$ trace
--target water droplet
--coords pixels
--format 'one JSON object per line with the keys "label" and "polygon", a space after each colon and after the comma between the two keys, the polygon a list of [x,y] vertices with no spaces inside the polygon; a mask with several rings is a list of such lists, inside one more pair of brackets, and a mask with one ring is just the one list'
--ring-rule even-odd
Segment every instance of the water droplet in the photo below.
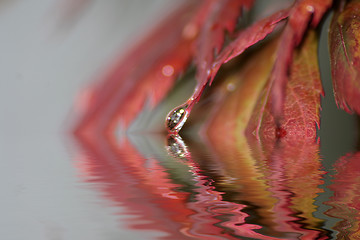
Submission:
{"label": "water droplet", "polygon": [[171,133],[175,133],[179,132],[186,121],[188,117],[189,113],[189,108],[188,110],[189,105],[186,103],[175,108],[169,112],[166,118],[166,124],[167,130]]}

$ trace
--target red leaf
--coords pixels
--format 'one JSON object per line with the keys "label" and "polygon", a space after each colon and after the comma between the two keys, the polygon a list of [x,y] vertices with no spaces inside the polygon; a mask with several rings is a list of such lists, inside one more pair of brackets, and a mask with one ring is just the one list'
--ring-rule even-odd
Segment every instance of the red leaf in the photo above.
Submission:
{"label": "red leaf", "polygon": [[146,101],[149,100],[152,106],[156,105],[164,96],[173,85],[175,78],[185,69],[192,59],[192,47],[194,36],[190,34],[186,30],[187,24],[199,5],[198,2],[188,2],[171,15],[134,48],[119,61],[115,65],[112,71],[93,87],[90,94],[90,100],[77,127],[76,132],[86,132],[90,127],[93,131],[108,132],[113,133],[116,127],[121,123],[125,129],[137,115],[140,111]]}
{"label": "red leaf", "polygon": [[329,35],[330,60],[331,64],[334,93],[336,99],[337,105],[348,112],[352,112],[353,110],[358,114],[360,114],[360,39],[360,1],[352,1],[344,7],[337,10],[334,15],[331,23]]}
{"label": "red leaf", "polygon": [[263,39],[274,30],[278,23],[288,17],[289,11],[287,10],[281,10],[266,18],[258,21],[248,28],[243,31],[239,33],[235,40],[230,43],[221,53],[217,58],[214,65],[216,70],[223,64],[227,62],[236,57],[242,53],[248,48]]}
{"label": "red leaf", "polygon": [[[330,6],[332,2],[331,0],[319,1],[303,0],[298,2],[290,9],[290,13],[286,10],[281,11],[255,24],[243,32],[239,34],[238,38],[232,42],[229,46],[222,51],[219,56],[214,62],[212,66],[209,64],[212,59],[212,54],[207,60],[205,56],[198,59],[203,60],[200,65],[200,81],[192,96],[185,105],[186,113],[184,119],[181,123],[181,126],[177,128],[175,132],[178,132],[192,109],[193,104],[199,101],[199,99],[207,84],[212,81],[222,64],[239,55],[246,49],[262,39],[272,32],[278,22],[284,19],[290,14],[289,20],[281,39],[279,45],[276,62],[273,68],[270,80],[271,84],[271,93],[273,101],[271,107],[275,117],[275,121],[278,126],[282,116],[285,97],[285,87],[288,80],[288,69],[291,61],[294,48],[300,43],[309,24],[315,27],[319,22],[324,14]],[[168,115],[170,116],[178,109],[176,108]]]}
{"label": "red leaf", "polygon": [[204,1],[202,7],[198,13],[192,24],[198,28],[199,28],[199,35],[196,41],[196,47],[194,51],[195,55],[195,60],[197,68],[197,74],[196,74],[198,85],[195,90],[194,93],[186,103],[176,107],[169,112],[166,118],[166,124],[167,128],[170,133],[176,133],[181,130],[182,126],[186,121],[195,103],[199,101],[201,95],[209,80],[214,59],[214,55],[217,56],[222,48],[225,40],[226,30],[230,33],[234,31],[237,21],[241,13],[241,9],[245,6],[250,6],[253,1],[249,0],[240,1],[226,0],[220,1],[214,0]]}
{"label": "red leaf", "polygon": [[[198,84],[193,94],[190,98],[182,107],[187,110],[183,121],[185,121],[195,103],[198,102],[203,92],[209,81],[211,82],[217,73],[222,64],[223,64],[235,57],[239,55],[243,52],[248,48],[264,38],[273,31],[277,24],[288,16],[288,10],[284,10],[276,13],[254,24],[243,31],[239,33],[235,40],[222,50],[220,53],[209,67],[209,62],[205,62],[205,70],[200,70],[206,72],[203,77]],[[176,107],[170,112],[168,116],[171,116],[180,107]],[[180,127],[175,129],[175,132],[177,132],[181,129],[181,125]]]}
{"label": "red leaf", "polygon": [[273,65],[274,54],[276,49],[277,41],[271,41],[270,43],[262,46],[263,47],[248,57],[243,59],[236,67],[236,72],[224,80],[220,88],[213,89],[214,93],[218,96],[218,101],[213,100],[213,105],[216,106],[208,121],[205,125],[204,131],[210,139],[214,139],[218,140],[221,136],[225,138],[229,138],[229,136],[224,136],[224,133],[234,133],[238,137],[243,137],[245,134],[245,130],[253,113],[257,101],[266,84]]}
{"label": "red leaf", "polygon": [[302,40],[307,28],[310,23],[312,27],[316,27],[323,15],[328,9],[331,6],[332,0],[317,1],[307,0],[303,0],[296,3],[291,10],[288,22],[282,35],[280,42],[276,60],[271,76],[270,81],[273,85],[271,90],[272,100],[273,98],[272,109],[276,121],[278,125],[283,114],[285,97],[285,88],[288,81],[288,69],[291,62],[294,48],[299,45]]}
{"label": "red leaf", "polygon": [[284,19],[288,16],[288,10],[282,10],[268,17],[257,22],[251,26],[241,32],[237,35],[236,39],[231,42],[227,47],[223,49],[219,55],[217,56],[212,65],[207,71],[209,73],[208,77],[203,79],[197,88],[199,90],[194,93],[193,98],[196,99],[200,97],[209,80],[211,85],[211,83],[218,71],[222,64],[223,64],[238,56],[251,46],[264,39],[267,35],[271,33],[279,22]]}
{"label": "red leaf", "polygon": [[302,46],[295,53],[294,58],[289,70],[290,74],[288,83],[286,86],[286,96],[284,106],[283,116],[280,123],[281,129],[277,129],[276,119],[272,111],[272,106],[274,98],[271,92],[271,82],[268,82],[267,86],[260,97],[247,127],[247,135],[250,136],[254,135],[257,139],[261,139],[263,143],[273,145],[275,138],[283,138],[290,142],[307,141],[313,142],[316,137],[316,129],[319,124],[320,95],[322,94],[322,90],[317,60],[317,38],[315,32],[309,31]]}
{"label": "red leaf", "polygon": [[197,43],[195,53],[195,59],[197,66],[197,80],[201,83],[207,82],[210,75],[214,57],[218,55],[223,46],[226,32],[233,33],[238,19],[241,14],[242,7],[252,5],[253,0],[243,0],[239,1],[227,0],[220,1],[214,0],[209,1],[205,1],[201,16],[203,16],[203,21],[200,21],[200,33],[196,43]]}

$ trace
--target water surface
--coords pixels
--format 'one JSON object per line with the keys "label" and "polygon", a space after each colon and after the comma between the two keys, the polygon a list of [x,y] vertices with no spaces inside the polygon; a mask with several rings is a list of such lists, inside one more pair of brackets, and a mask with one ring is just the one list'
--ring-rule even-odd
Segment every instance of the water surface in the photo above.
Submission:
{"label": "water surface", "polygon": [[89,137],[78,138],[79,148],[75,149],[82,158],[74,159],[82,180],[86,184],[95,184],[94,191],[100,192],[105,202],[110,202],[114,206],[121,206],[126,210],[113,213],[127,216],[126,225],[129,230],[144,231],[153,230],[162,234],[153,239],[359,239],[360,203],[358,199],[360,187],[358,173],[360,169],[360,154],[350,154],[337,160],[330,174],[324,166],[318,143],[303,143],[298,145],[278,144],[270,151],[265,151],[264,146],[239,140],[235,142],[227,141],[216,142],[203,139],[183,139],[179,136],[151,135],[130,135],[119,139],[93,138]]}

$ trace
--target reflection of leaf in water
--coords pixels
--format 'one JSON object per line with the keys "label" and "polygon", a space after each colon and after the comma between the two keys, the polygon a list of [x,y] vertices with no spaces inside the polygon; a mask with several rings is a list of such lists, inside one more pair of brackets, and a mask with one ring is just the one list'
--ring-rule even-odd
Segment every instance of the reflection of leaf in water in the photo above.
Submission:
{"label": "reflection of leaf in water", "polygon": [[[243,237],[261,239],[278,239],[258,233],[258,230],[263,227],[257,224],[248,223],[245,219],[250,216],[242,210],[248,206],[233,199],[225,200],[224,197],[226,193],[221,190],[223,188],[222,179],[227,176],[220,176],[220,183],[217,182],[217,179],[210,177],[216,172],[217,177],[223,173],[224,173],[223,162],[216,159],[209,158],[204,161],[199,160],[208,154],[204,154],[204,147],[209,151],[210,149],[206,146],[198,147],[193,149],[195,154],[186,153],[187,164],[191,165],[191,172],[193,173],[196,186],[194,200],[189,202],[187,206],[196,212],[189,217],[194,224],[189,231],[190,234],[198,239],[217,239],[219,238],[214,236],[223,236],[227,239],[233,239],[232,236],[237,237]],[[192,155],[198,155],[198,158],[193,158]],[[220,190],[216,187],[220,185]]]}
{"label": "reflection of leaf in water", "polygon": [[242,211],[247,205],[223,200],[223,192],[216,190],[213,180],[203,174],[206,174],[197,160],[193,159],[190,152],[180,159],[171,157],[164,152],[163,139],[159,144],[155,144],[162,136],[154,136],[147,141],[142,135],[142,141],[132,139],[141,143],[142,149],[144,144],[148,146],[148,150],[144,150],[143,155],[125,138],[120,144],[113,138],[108,138],[86,135],[79,139],[87,155],[82,157],[80,166],[85,174],[84,180],[95,183],[98,189],[105,193],[105,197],[112,200],[117,205],[123,206],[128,210],[124,213],[137,216],[136,219],[129,219],[129,227],[136,229],[145,229],[158,230],[168,234],[162,239],[187,239],[187,237],[198,239],[237,239],[237,237],[247,237],[253,239],[278,239],[261,234],[254,230],[262,229],[260,225],[247,223],[246,219],[249,215]]}
{"label": "reflection of leaf in water", "polygon": [[126,211],[118,214],[127,214],[136,218],[131,217],[128,221],[128,226],[133,229],[144,229],[157,230],[168,234],[162,239],[189,239],[181,233],[182,229],[190,227],[186,217],[194,213],[192,210],[185,207],[184,203],[189,194],[183,191],[176,191],[181,185],[172,182],[166,170],[155,158],[144,158],[133,146],[127,139],[123,139],[122,143],[118,144],[116,140],[107,138],[100,136],[82,135],[77,137],[84,153],[80,165],[82,173],[83,180],[92,183],[96,183],[97,189],[101,190],[106,198],[111,200],[115,205],[119,205],[125,207]]}
{"label": "reflection of leaf in water", "polygon": [[333,228],[338,231],[337,239],[360,239],[360,163],[360,152],[357,153],[344,156],[337,161],[334,166],[336,173],[333,177],[332,183],[329,187],[334,193],[334,194],[326,204],[333,207],[324,213],[329,216],[341,219],[341,221],[337,222]]}
{"label": "reflection of leaf in water", "polygon": [[274,210],[278,214],[278,222],[283,222],[285,226],[278,226],[283,231],[290,229],[303,235],[303,239],[327,239],[327,232],[318,227],[324,222],[313,215],[318,210],[315,204],[315,200],[319,193],[324,191],[318,187],[323,184],[322,177],[326,172],[321,171],[321,164],[319,154],[319,145],[315,143],[309,143],[305,142],[292,145],[280,143],[274,148],[272,155],[268,158],[268,166],[272,174],[269,178],[270,180],[268,184],[272,186],[269,190],[275,194],[273,196],[279,199]]}

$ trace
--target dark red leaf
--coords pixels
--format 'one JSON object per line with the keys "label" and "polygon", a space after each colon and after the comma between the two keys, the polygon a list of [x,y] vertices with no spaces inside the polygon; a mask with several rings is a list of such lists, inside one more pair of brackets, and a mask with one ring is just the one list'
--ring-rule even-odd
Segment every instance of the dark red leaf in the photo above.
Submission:
{"label": "dark red leaf", "polygon": [[331,23],[329,35],[329,43],[330,55],[334,93],[337,105],[348,112],[352,112],[353,110],[358,114],[360,114],[360,1],[352,1],[344,7],[342,7],[335,12]]}

